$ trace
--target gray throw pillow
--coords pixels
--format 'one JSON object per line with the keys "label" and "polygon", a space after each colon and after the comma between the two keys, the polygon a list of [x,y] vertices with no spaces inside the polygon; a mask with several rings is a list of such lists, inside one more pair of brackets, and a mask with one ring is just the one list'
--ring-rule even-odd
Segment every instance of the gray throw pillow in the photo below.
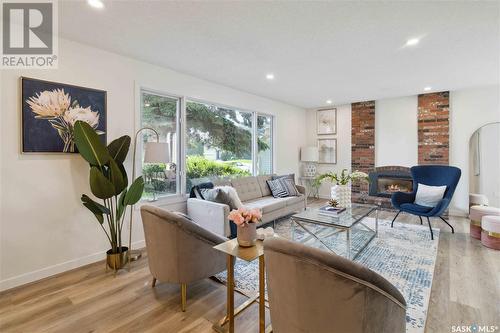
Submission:
{"label": "gray throw pillow", "polygon": [[274,175],[272,176],[272,180],[274,180],[282,178],[286,178],[291,179],[294,183],[295,185],[295,175],[293,172],[292,174],[280,175]]}
{"label": "gray throw pillow", "polygon": [[231,210],[240,208],[243,206],[234,188],[227,186],[219,186],[221,187],[216,187],[212,189],[200,189],[202,195],[203,195],[204,199],[210,201],[228,205]]}

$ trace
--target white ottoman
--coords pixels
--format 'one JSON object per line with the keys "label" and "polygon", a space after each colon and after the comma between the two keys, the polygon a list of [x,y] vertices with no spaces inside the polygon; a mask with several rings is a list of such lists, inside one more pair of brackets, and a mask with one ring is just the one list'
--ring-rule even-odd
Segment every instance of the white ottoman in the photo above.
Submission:
{"label": "white ottoman", "polygon": [[469,210],[470,208],[470,207],[475,205],[484,206],[488,206],[488,199],[485,195],[481,194],[471,193],[469,195]]}
{"label": "white ottoman", "polygon": [[498,208],[486,206],[472,206],[470,209],[470,215],[469,213],[470,221],[470,236],[477,239],[481,239],[481,220],[483,216],[491,215],[496,216],[500,216],[500,209]]}
{"label": "white ottoman", "polygon": [[500,250],[500,216],[483,216],[481,223],[482,230],[481,235],[481,241],[484,246],[497,250]]}

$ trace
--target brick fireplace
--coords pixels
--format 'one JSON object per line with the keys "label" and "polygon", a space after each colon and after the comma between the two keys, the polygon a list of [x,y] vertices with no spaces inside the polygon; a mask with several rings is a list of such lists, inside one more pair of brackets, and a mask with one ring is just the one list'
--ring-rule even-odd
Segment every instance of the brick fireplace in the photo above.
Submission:
{"label": "brick fireplace", "polygon": [[[372,180],[369,184],[352,184],[352,202],[377,204],[387,208],[391,208],[390,197],[392,191],[404,190],[411,191],[411,177],[409,173],[409,168],[397,166],[375,167],[375,101],[351,103],[351,119],[352,123],[351,136],[352,143],[351,150],[351,169],[365,172],[369,174]],[[449,91],[418,95],[417,121],[418,131],[418,164],[448,164],[449,158]]]}
{"label": "brick fireplace", "polygon": [[413,181],[408,167],[398,166],[385,166],[383,167],[377,167],[371,172],[369,174],[370,181],[369,186],[369,196],[378,197],[390,198],[394,192],[400,191],[403,192],[412,192],[413,188]]}

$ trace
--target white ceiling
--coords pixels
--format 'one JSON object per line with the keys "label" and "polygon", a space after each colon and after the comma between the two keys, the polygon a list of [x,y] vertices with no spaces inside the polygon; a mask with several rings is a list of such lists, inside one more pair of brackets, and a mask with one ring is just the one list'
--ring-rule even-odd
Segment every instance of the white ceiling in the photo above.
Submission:
{"label": "white ceiling", "polygon": [[[499,82],[499,30],[499,2],[254,2],[218,2],[116,1],[104,0],[106,8],[102,10],[91,9],[85,2],[60,1],[60,32],[63,37],[166,67],[238,89],[303,107],[315,107],[323,105],[330,98],[334,104],[417,94],[426,86],[432,86],[433,90],[453,90]],[[422,42],[414,47],[404,47],[406,39],[419,36]],[[271,82],[264,78],[270,71],[277,77]]]}

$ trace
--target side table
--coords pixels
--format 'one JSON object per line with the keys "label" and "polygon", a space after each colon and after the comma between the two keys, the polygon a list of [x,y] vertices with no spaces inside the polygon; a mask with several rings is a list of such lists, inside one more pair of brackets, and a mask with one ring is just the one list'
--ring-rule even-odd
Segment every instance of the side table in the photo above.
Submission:
{"label": "side table", "polygon": [[[227,294],[226,315],[219,321],[213,325],[213,329],[220,333],[225,332],[223,326],[227,324],[228,328],[227,332],[234,333],[234,327],[235,317],[253,303],[258,301],[259,307],[259,333],[267,333],[272,331],[271,326],[265,327],[265,267],[263,242],[258,240],[255,246],[249,247],[240,247],[236,239],[232,239],[213,247],[218,250],[227,254]],[[259,293],[255,296],[250,298],[237,308],[234,308],[234,265],[236,257],[237,258],[250,262],[256,259],[259,259]]]}
{"label": "side table", "polygon": [[313,186],[314,181],[316,177],[309,177],[301,176],[303,177],[299,177],[300,184],[306,187],[306,196],[309,197],[316,198],[320,197],[318,192],[319,188]]}

